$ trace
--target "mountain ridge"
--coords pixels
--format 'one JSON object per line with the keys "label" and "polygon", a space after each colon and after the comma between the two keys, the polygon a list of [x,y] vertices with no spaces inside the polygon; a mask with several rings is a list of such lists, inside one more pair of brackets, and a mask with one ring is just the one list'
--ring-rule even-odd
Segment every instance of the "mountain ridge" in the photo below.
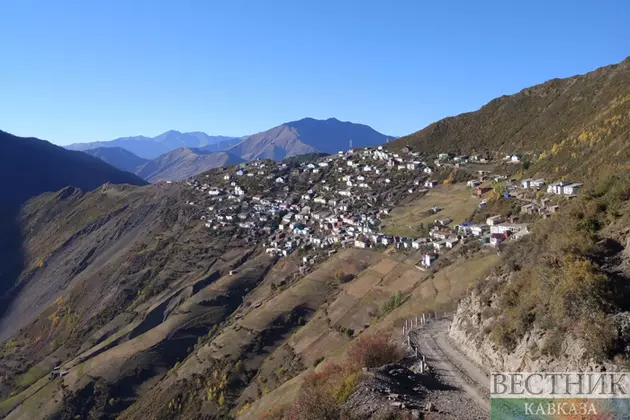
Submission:
{"label": "mountain ridge", "polygon": [[380,133],[367,125],[341,121],[335,118],[329,118],[325,120],[319,120],[309,117],[299,120],[288,122],[259,133],[249,136],[227,151],[240,156],[247,161],[259,158],[266,158],[278,160],[297,155],[318,152],[333,154],[340,150],[348,150],[351,140],[353,147],[358,148],[383,144],[394,138]]}
{"label": "mountain ridge", "polygon": [[22,174],[18,187],[11,189],[7,196],[15,195],[14,199],[7,201],[20,205],[31,197],[46,192],[56,191],[69,185],[88,190],[96,188],[106,182],[121,183],[129,183],[133,185],[146,185],[145,181],[132,174],[121,171],[97,158],[80,152],[67,150],[44,140],[31,137],[19,137],[0,130],[0,169],[4,178],[9,178],[18,173]]}
{"label": "mountain ridge", "polygon": [[128,172],[135,173],[138,167],[149,161],[147,159],[141,158],[125,149],[121,147],[101,147],[82,151],[85,153],[98,158],[117,168]]}
{"label": "mountain ridge", "polygon": [[245,161],[227,152],[209,152],[199,149],[195,149],[183,147],[164,154],[145,163],[136,169],[136,174],[146,180],[151,182],[166,181],[164,180],[177,181],[182,180],[214,168],[240,163]]}
{"label": "mountain ridge", "polygon": [[210,136],[203,132],[182,132],[175,130],[170,130],[154,137],[140,136],[122,137],[108,141],[102,141],[86,143],[76,143],[66,146],[67,149],[72,150],[84,151],[104,147],[121,147],[141,158],[148,159],[152,159],[180,147],[209,148],[212,150],[213,146],[227,148],[239,141],[240,137],[220,136]]}
{"label": "mountain ridge", "polygon": [[619,63],[602,67],[587,73],[566,78],[555,78],[543,83],[525,88],[514,94],[501,96],[490,101],[477,110],[441,119],[412,134],[400,138],[388,144],[389,150],[402,150],[406,145],[421,153],[432,153],[448,151],[459,154],[478,153],[491,153],[496,157],[507,154],[520,153],[526,155],[533,164],[530,172],[547,173],[553,172],[569,174],[577,172],[580,166],[594,160],[601,164],[612,163],[619,166],[630,154],[626,140],[629,135],[627,121],[630,110],[630,56]]}

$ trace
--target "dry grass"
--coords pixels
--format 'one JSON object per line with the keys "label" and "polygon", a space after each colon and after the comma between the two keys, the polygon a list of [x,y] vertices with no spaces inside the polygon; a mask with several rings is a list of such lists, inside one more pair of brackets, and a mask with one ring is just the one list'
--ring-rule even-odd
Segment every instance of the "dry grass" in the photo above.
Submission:
{"label": "dry grass", "polygon": [[[453,185],[441,185],[432,189],[425,195],[404,206],[397,207],[391,213],[389,218],[385,220],[383,229],[385,233],[403,236],[418,236],[421,232],[421,225],[426,226],[438,219],[451,218],[456,225],[471,217],[477,207],[479,200],[470,196],[474,191],[463,184],[455,184]],[[435,206],[443,208],[439,213],[428,215],[427,213]]]}

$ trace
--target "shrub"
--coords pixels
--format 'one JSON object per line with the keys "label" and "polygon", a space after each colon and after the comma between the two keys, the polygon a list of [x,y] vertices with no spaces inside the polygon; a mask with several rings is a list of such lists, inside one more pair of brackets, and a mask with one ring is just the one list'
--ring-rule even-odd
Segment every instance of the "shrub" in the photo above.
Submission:
{"label": "shrub", "polygon": [[347,363],[358,368],[364,368],[362,367],[372,368],[399,361],[403,356],[403,350],[399,345],[391,341],[389,335],[383,332],[379,332],[369,335],[362,335],[352,344],[347,353]]}
{"label": "shrub", "polygon": [[381,308],[381,312],[383,315],[388,313],[394,309],[402,305],[407,298],[407,294],[399,291],[394,294],[383,304]]}
{"label": "shrub", "polygon": [[[346,360],[341,364],[328,363],[318,372],[313,372],[307,375],[297,398],[288,410],[281,409],[285,418],[292,420],[336,420],[346,417],[342,407],[355,390],[360,381],[363,367],[377,367],[400,360],[403,354],[401,347],[390,341],[390,337],[384,333],[380,332],[370,335],[360,336],[351,346],[346,355]],[[277,419],[278,411],[269,413],[263,418],[267,419]],[[314,366],[316,366],[321,362],[321,358],[315,361]]]}
{"label": "shrub", "polygon": [[298,396],[288,413],[287,418],[291,420],[335,420],[339,419],[341,412],[341,407],[334,394],[333,384],[339,382],[342,376],[343,369],[340,365],[334,364],[328,364],[319,372],[312,373],[306,377]]}
{"label": "shrub", "polygon": [[561,215],[536,222],[533,227],[533,233],[509,246],[504,256],[500,274],[506,274],[511,281],[503,283],[498,289],[500,317],[492,324],[492,339],[508,349],[512,349],[535,324],[554,335],[542,349],[544,354],[558,355],[562,350],[563,335],[568,332],[583,340],[587,355],[598,359],[613,356],[619,344],[615,342],[615,333],[609,314],[629,309],[630,291],[624,276],[610,275],[609,269],[602,265],[608,257],[619,251],[620,245],[604,236],[605,227],[616,221],[622,211],[628,212],[627,201],[630,197],[630,175],[622,174],[607,178],[591,189],[584,192],[581,197],[565,204]]}

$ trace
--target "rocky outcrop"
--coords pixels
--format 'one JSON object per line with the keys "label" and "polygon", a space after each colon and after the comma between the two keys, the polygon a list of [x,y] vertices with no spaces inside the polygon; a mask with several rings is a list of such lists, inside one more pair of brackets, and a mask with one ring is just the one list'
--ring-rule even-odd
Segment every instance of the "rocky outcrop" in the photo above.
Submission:
{"label": "rocky outcrop", "polygon": [[[481,298],[479,292],[475,291],[460,301],[449,330],[449,337],[469,359],[491,371],[614,371],[620,368],[611,362],[599,363],[592,359],[586,357],[586,351],[582,341],[570,335],[555,337],[549,332],[537,327],[525,334],[518,344],[512,351],[508,351],[495,342],[491,336],[494,321],[498,315],[487,316],[488,313],[501,314],[497,302],[497,294],[492,297],[489,304]],[[620,334],[630,336],[630,324],[628,312],[615,315],[615,322],[620,328]],[[545,354],[544,349],[552,340],[556,340],[561,347],[561,351],[558,357]]]}

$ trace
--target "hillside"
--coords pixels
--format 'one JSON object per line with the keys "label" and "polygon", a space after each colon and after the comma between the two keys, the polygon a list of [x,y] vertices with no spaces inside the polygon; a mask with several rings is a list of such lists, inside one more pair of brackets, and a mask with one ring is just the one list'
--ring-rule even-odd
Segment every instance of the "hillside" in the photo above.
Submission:
{"label": "hillside", "polygon": [[138,167],[147,162],[147,159],[143,159],[120,147],[101,147],[93,149],[86,150],[83,152],[100,159],[109,164],[121,170],[133,173],[135,173]]}
{"label": "hillside", "polygon": [[33,138],[22,138],[0,131],[0,176],[7,181],[15,178],[15,182],[7,182],[3,194],[3,206],[11,206],[20,205],[30,198],[47,191],[55,191],[70,185],[87,190],[91,190],[107,182],[118,184],[146,185],[146,182],[134,175],[119,170],[94,157],[79,152],[69,151],[45,141]]}
{"label": "hillside", "polygon": [[[467,390],[476,386],[487,394],[484,370],[619,370],[630,361],[630,229],[630,177],[626,160],[629,120],[628,61],[583,76],[550,82],[492,102],[481,110],[435,124],[445,128],[442,146],[410,137],[391,143],[383,150],[358,150],[341,154],[310,150],[306,139],[329,138],[318,120],[305,120],[280,126],[256,138],[265,159],[212,169],[184,181],[141,187],[106,185],[89,192],[70,187],[30,199],[15,218],[24,254],[11,300],[0,318],[0,417],[29,420],[34,418],[173,419],[338,418],[348,410],[359,418],[487,418],[483,396]],[[229,165],[231,155],[182,148],[145,169],[150,177],[166,179],[211,161]],[[427,352],[430,370],[419,375],[410,335],[400,335],[401,328],[426,313],[434,319],[445,312],[454,316],[434,322],[432,336],[417,334],[415,344]],[[575,193],[552,193],[520,184],[529,173],[543,174],[549,183],[568,175],[585,186]],[[436,152],[478,150],[476,141],[456,139],[469,129],[489,136],[480,141],[494,160],[444,159],[435,165]],[[516,139],[523,130],[532,136],[511,145],[498,134],[521,117],[524,124],[510,135]],[[558,141],[547,124],[561,126],[576,139]],[[522,163],[502,163],[498,160],[506,153],[523,153]],[[233,149],[256,154],[256,142],[246,140]],[[275,162],[294,148],[308,153]],[[410,357],[397,366],[403,342]],[[459,348],[442,348],[448,333]],[[64,377],[48,375],[59,364]],[[405,144],[426,155],[403,151]],[[478,375],[466,374],[472,364]],[[336,131],[339,122],[327,120]]]}
{"label": "hillside", "polygon": [[[334,361],[359,339],[394,327],[403,313],[446,307],[465,290],[465,283],[484,273],[495,257],[484,251],[456,264],[451,273],[435,279],[415,268],[417,256],[390,253],[380,249],[339,248],[331,243],[322,248],[309,244],[300,233],[283,234],[277,228],[287,211],[256,196],[261,193],[293,210],[306,204],[310,189],[316,189],[329,200],[336,195],[339,171],[358,171],[347,166],[347,156],[300,156],[285,163],[262,160],[230,167],[213,169],[185,182],[161,183],[141,188],[107,185],[88,193],[72,187],[38,196],[23,207],[18,220],[25,251],[24,266],[18,278],[19,287],[0,322],[0,415],[11,419],[58,418],[225,418],[258,403],[249,415],[262,414],[278,395],[288,398],[295,396],[304,380],[323,359]],[[376,173],[367,174],[373,187],[369,192],[357,190],[343,202],[366,214],[372,226],[378,226],[378,208],[423,195],[408,195],[416,178],[395,170],[388,175],[396,182],[387,185]],[[48,376],[57,363],[67,373],[63,378]],[[316,212],[331,211],[336,204],[311,204]],[[287,257],[267,245],[273,240],[289,251]],[[316,236],[335,235],[309,220],[308,224],[319,230]],[[404,306],[400,295],[415,297]],[[386,172],[385,160],[378,166]]]}
{"label": "hillside", "polygon": [[246,160],[252,160],[258,158],[278,160],[297,155],[318,152],[333,154],[340,150],[347,150],[350,140],[355,148],[384,144],[392,138],[379,133],[368,126],[346,122],[342,122],[336,119],[318,120],[310,118],[306,118],[298,121],[289,122],[260,133],[247,137],[237,145],[229,149],[230,153],[237,155]]}
{"label": "hillside", "polygon": [[225,150],[239,141],[239,138],[223,136],[211,136],[201,132],[182,133],[175,130],[171,130],[155,137],[147,137],[143,136],[127,137],[120,138],[108,141],[85,143],[77,143],[66,146],[66,149],[84,151],[99,148],[103,148],[120,147],[142,158],[148,159],[152,159],[169,152],[182,147],[196,148],[204,148],[209,151],[214,151]]}
{"label": "hillside", "polygon": [[630,128],[630,57],[620,63],[600,68],[589,73],[564,79],[556,79],[524,89],[516,94],[497,98],[476,111],[440,120],[415,133],[398,139],[387,146],[392,150],[399,150],[408,145],[421,152],[432,153],[451,151],[458,154],[489,153],[499,158],[506,154],[521,153],[534,164],[531,172],[573,174],[581,171],[588,175],[589,167],[593,169],[605,164],[609,168],[628,168]]}
{"label": "hillside", "polygon": [[87,191],[95,189],[104,183],[142,185],[147,183],[134,175],[117,169],[96,158],[80,152],[69,151],[45,141],[34,138],[22,138],[0,131],[0,175],[5,182],[0,210],[0,317],[3,315],[14,293],[18,277],[24,266],[26,257],[23,247],[23,233],[18,226],[17,217],[20,206],[29,199],[45,192],[56,191],[68,186],[81,188]]}
{"label": "hillside", "polygon": [[149,161],[138,167],[135,172],[139,176],[148,181],[153,182],[164,180],[176,181],[185,179],[211,169],[238,163],[243,161],[243,160],[227,152],[207,152],[199,149],[181,148],[167,153]]}

